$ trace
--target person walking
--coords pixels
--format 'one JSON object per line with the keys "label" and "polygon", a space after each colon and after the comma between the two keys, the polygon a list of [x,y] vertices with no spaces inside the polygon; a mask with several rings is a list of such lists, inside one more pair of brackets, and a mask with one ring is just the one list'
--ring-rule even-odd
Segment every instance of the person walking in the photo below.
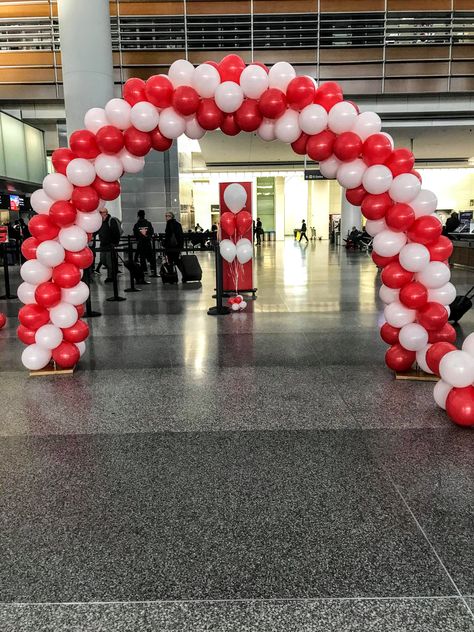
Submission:
{"label": "person walking", "polygon": [[138,219],[133,228],[133,233],[137,241],[137,257],[139,258],[141,269],[145,274],[147,271],[147,260],[150,264],[151,271],[153,270],[155,262],[153,260],[152,238],[154,233],[153,227],[150,221],[145,218],[145,211],[141,209],[137,212]]}
{"label": "person walking", "polygon": [[164,243],[165,255],[169,263],[175,265],[179,262],[180,254],[184,245],[184,238],[181,224],[176,220],[174,214],[168,211],[165,215],[166,223]]}
{"label": "person walking", "polygon": [[99,264],[95,271],[98,275],[100,272],[100,268],[105,267],[107,271],[106,283],[113,281],[112,272],[113,268],[112,261],[112,257],[116,255],[114,248],[119,245],[121,234],[121,225],[118,219],[110,215],[107,208],[104,208],[99,211],[102,218],[102,225],[96,234],[98,237],[101,250],[100,255]]}
{"label": "person walking", "polygon": [[302,221],[302,225],[300,231],[300,237],[299,242],[301,242],[303,237],[307,240],[305,241],[308,242],[309,241],[306,234],[307,230],[307,226],[305,220],[303,219]]}
{"label": "person walking", "polygon": [[261,240],[264,233],[263,226],[261,219],[257,216],[256,227],[256,239],[257,237],[256,245],[261,245]]}

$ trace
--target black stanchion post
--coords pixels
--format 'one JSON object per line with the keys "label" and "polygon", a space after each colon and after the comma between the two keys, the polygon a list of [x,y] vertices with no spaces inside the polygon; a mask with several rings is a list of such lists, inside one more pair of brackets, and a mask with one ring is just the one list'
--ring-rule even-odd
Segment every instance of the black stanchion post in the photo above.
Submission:
{"label": "black stanchion post", "polygon": [[156,238],[155,234],[152,238],[152,259],[153,263],[151,271],[150,277],[155,278],[159,276],[157,272],[157,263],[156,256],[157,258],[156,242]]}
{"label": "black stanchion post", "polygon": [[119,296],[118,291],[118,278],[117,280],[118,273],[118,258],[117,253],[114,246],[110,246],[112,274],[113,289],[114,295],[106,299],[109,302],[114,302],[125,301],[127,298]]}
{"label": "black stanchion post", "polygon": [[93,310],[92,307],[90,288],[91,284],[91,268],[94,264],[93,262],[92,266],[84,270],[83,279],[89,288],[89,295],[86,301],[86,310],[85,315],[89,318],[98,317],[102,315],[101,313]]}
{"label": "black stanchion post", "polygon": [[137,292],[141,291],[140,289],[135,287],[135,280],[133,268],[134,267],[133,254],[133,249],[130,236],[127,236],[127,252],[129,269],[130,281],[130,287],[125,289],[124,292],[128,293],[133,292]]}
{"label": "black stanchion post", "polygon": [[2,244],[3,260],[4,276],[5,294],[0,297],[0,299],[5,300],[15,299],[18,297],[11,293],[9,272],[8,259],[8,243]]}
{"label": "black stanchion post", "polygon": [[217,241],[214,246],[215,254],[216,280],[216,305],[210,308],[207,313],[209,315],[224,315],[229,314],[231,310],[227,306],[223,305],[223,287],[222,264],[222,258],[220,254],[219,245]]}

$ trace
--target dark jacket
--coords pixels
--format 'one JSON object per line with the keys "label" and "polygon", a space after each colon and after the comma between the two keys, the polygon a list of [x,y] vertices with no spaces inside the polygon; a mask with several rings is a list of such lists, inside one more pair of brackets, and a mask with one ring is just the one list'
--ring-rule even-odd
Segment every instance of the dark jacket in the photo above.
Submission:
{"label": "dark jacket", "polygon": [[443,234],[446,236],[450,233],[454,232],[459,226],[461,222],[460,222],[459,218],[454,217],[450,216],[447,220],[445,225],[443,229]]}
{"label": "dark jacket", "polygon": [[103,222],[101,227],[97,233],[101,247],[105,247],[113,245],[118,245],[120,241],[120,231],[118,223],[115,218],[114,218],[109,215],[108,214],[106,218]]}
{"label": "dark jacket", "polygon": [[184,244],[184,239],[182,227],[180,223],[175,219],[169,219],[166,224],[164,244],[165,249],[167,250],[182,251]]}
{"label": "dark jacket", "polygon": [[[152,224],[148,220],[144,219],[139,219],[136,223],[133,228],[133,233],[139,242],[142,241],[148,241],[153,236],[154,232]],[[140,230],[140,228],[147,228],[145,236]]]}
{"label": "dark jacket", "polygon": [[303,222],[302,224],[301,231],[299,232],[306,233],[307,231],[307,226],[305,222]]}

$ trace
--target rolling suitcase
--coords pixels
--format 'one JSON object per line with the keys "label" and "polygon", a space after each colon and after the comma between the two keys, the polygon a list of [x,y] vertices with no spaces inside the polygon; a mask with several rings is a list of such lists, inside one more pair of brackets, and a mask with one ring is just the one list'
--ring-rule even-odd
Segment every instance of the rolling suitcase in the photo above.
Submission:
{"label": "rolling suitcase", "polygon": [[455,300],[451,303],[450,308],[450,312],[449,321],[456,323],[461,319],[463,315],[471,309],[472,305],[472,301],[474,286],[463,296],[456,296]]}
{"label": "rolling suitcase", "polygon": [[176,268],[173,264],[165,262],[161,265],[160,274],[163,284],[178,284],[178,276]]}
{"label": "rolling suitcase", "polygon": [[178,265],[180,270],[182,274],[182,279],[183,283],[195,281],[201,281],[202,277],[202,270],[198,260],[195,255],[183,255],[180,259]]}

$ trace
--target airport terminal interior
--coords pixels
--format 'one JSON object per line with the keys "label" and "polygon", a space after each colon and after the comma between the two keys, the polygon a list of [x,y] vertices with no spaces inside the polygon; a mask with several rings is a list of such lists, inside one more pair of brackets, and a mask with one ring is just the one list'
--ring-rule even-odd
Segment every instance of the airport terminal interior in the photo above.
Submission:
{"label": "airport terminal interior", "polygon": [[0,632],[474,632],[474,308],[474,4],[472,0],[301,0],[274,1],[0,0]]}

